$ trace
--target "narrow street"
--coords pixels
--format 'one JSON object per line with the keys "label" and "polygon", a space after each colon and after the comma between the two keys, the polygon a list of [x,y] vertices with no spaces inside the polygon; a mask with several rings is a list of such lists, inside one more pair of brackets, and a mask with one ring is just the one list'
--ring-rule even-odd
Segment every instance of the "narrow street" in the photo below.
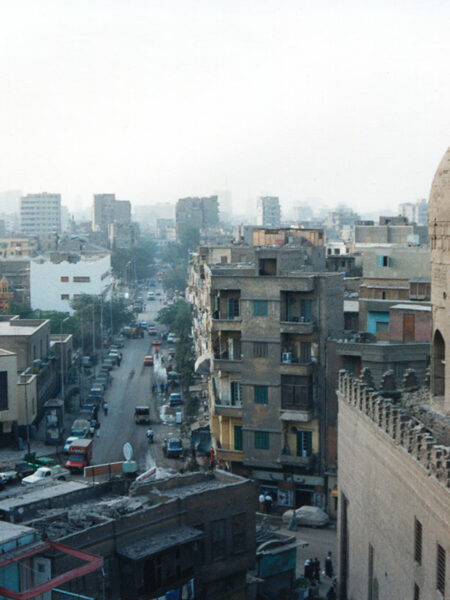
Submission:
{"label": "narrow street", "polygon": [[[162,443],[165,437],[179,431],[173,422],[161,422],[159,415],[162,396],[158,393],[157,398],[152,392],[152,385],[154,381],[158,384],[166,382],[166,375],[160,359],[162,353],[166,354],[168,347],[167,343],[163,343],[156,357],[151,341],[160,337],[149,337],[146,331],[144,338],[126,340],[123,350],[123,358],[120,367],[116,367],[111,373],[114,379],[105,396],[108,403],[108,416],[104,415],[101,410],[99,414],[101,422],[99,437],[95,437],[92,464],[101,464],[123,460],[122,448],[125,442],[130,442],[133,447],[135,459],[138,465],[139,471],[143,471],[155,465],[176,468],[179,461],[164,458],[162,451]],[[155,441],[152,445],[147,442],[146,432],[149,426],[135,424],[134,415],[135,406],[150,406],[151,426],[155,433]],[[155,322],[158,311],[163,307],[162,296],[158,296],[156,301],[147,301],[145,312],[138,314],[138,321]],[[146,354],[154,355],[154,367],[144,366],[143,361]],[[154,291],[161,291],[157,287]]]}

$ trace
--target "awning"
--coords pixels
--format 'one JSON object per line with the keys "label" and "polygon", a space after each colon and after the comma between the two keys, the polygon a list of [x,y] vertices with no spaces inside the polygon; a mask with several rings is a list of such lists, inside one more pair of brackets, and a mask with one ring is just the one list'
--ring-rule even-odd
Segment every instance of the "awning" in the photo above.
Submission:
{"label": "awning", "polygon": [[189,526],[184,526],[155,534],[151,534],[117,550],[119,555],[130,560],[137,561],[148,557],[170,548],[200,539],[203,535],[202,531]]}
{"label": "awning", "polygon": [[205,353],[198,358],[195,363],[195,373],[202,375],[210,375],[211,371],[211,363],[212,357],[211,353]]}

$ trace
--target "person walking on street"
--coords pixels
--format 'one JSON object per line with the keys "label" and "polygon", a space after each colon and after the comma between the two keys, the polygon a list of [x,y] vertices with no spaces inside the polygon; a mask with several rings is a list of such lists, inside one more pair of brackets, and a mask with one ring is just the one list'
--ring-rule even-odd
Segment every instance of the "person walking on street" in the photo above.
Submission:
{"label": "person walking on street", "polygon": [[264,507],[265,495],[263,491],[262,491],[259,496],[259,512],[264,512]]}
{"label": "person walking on street", "polygon": [[311,560],[309,559],[307,559],[304,564],[304,578],[310,580],[311,580]]}
{"label": "person walking on street", "polygon": [[332,559],[332,553],[333,552],[329,551],[325,559],[325,574],[328,578],[332,579],[334,573]]}
{"label": "person walking on street", "polygon": [[313,570],[313,579],[317,581],[320,585],[320,562],[318,558],[316,556],[312,564]]}
{"label": "person walking on street", "polygon": [[107,402],[104,402],[103,405],[103,410],[106,417],[108,413],[108,406]]}

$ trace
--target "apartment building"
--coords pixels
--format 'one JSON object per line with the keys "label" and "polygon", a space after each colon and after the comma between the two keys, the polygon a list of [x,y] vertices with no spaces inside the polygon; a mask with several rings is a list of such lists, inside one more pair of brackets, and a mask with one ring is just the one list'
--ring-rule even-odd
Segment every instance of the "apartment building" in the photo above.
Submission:
{"label": "apartment building", "polygon": [[256,216],[256,222],[258,226],[269,227],[280,227],[281,221],[281,212],[279,198],[270,196],[262,196],[257,199]]}
{"label": "apartment building", "polygon": [[44,193],[30,194],[21,198],[20,203],[20,228],[22,233],[28,236],[42,236],[58,234],[61,232],[61,194],[49,194],[45,192]]}
{"label": "apartment building", "polygon": [[107,194],[95,194],[93,199],[92,222],[92,231],[97,232],[102,232],[108,235],[108,228],[110,224],[115,223],[131,224],[131,203],[126,200],[117,200],[114,194],[105,193]]}
{"label": "apartment building", "polygon": [[423,198],[415,201],[416,202],[409,202],[403,203],[399,205],[399,214],[407,218],[409,223],[416,223],[419,225],[427,225],[427,221],[428,205],[427,199]]}
{"label": "apartment building", "polygon": [[33,309],[48,310],[54,310],[72,313],[71,302],[76,297],[84,294],[100,296],[106,296],[111,286],[111,255],[107,250],[100,249],[96,251],[88,252],[84,250],[77,253],[52,253],[36,258],[30,262],[30,301]]}
{"label": "apartment building", "polygon": [[194,305],[194,330],[198,372],[208,372],[211,420],[211,429],[216,445],[218,458],[234,471],[256,479],[262,489],[271,490],[278,498],[278,504],[286,506],[309,504],[325,505],[327,443],[325,370],[326,366],[325,342],[331,331],[343,328],[343,275],[325,272],[323,246],[321,257],[309,240],[298,238],[297,244],[280,247],[231,247],[230,254],[241,252],[246,262],[225,262],[226,250],[214,248],[208,253],[203,247],[192,260],[189,279],[188,298]]}
{"label": "apartment building", "polygon": [[182,198],[177,201],[175,213],[176,231],[177,239],[179,239],[181,231],[186,227],[195,227],[199,229],[205,229],[219,226],[219,204],[217,194],[209,197],[190,197]]}
{"label": "apartment building", "polygon": [[364,249],[362,253],[362,279],[359,290],[360,330],[372,333],[380,340],[388,339],[389,333],[390,309],[393,305],[406,302],[430,302],[430,251],[428,246],[380,245]]}
{"label": "apartment building", "polygon": [[354,250],[363,249],[372,245],[389,244],[416,245],[421,245],[428,244],[428,231],[426,225],[418,225],[414,223],[407,224],[404,217],[380,217],[378,225],[371,221],[356,221],[354,226],[353,237]]}

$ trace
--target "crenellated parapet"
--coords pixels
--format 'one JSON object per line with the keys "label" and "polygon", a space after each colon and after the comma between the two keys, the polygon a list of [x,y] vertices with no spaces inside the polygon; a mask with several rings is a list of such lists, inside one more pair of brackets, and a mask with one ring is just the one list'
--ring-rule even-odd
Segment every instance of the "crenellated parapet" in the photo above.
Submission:
{"label": "crenellated parapet", "polygon": [[450,447],[440,444],[432,433],[405,408],[397,402],[385,397],[368,386],[365,381],[351,375],[342,369],[339,373],[339,384],[338,391],[341,399],[358,410],[368,418],[387,435],[392,439],[393,443],[401,447],[409,454],[426,470],[429,475],[434,477],[443,485],[450,489]]}

